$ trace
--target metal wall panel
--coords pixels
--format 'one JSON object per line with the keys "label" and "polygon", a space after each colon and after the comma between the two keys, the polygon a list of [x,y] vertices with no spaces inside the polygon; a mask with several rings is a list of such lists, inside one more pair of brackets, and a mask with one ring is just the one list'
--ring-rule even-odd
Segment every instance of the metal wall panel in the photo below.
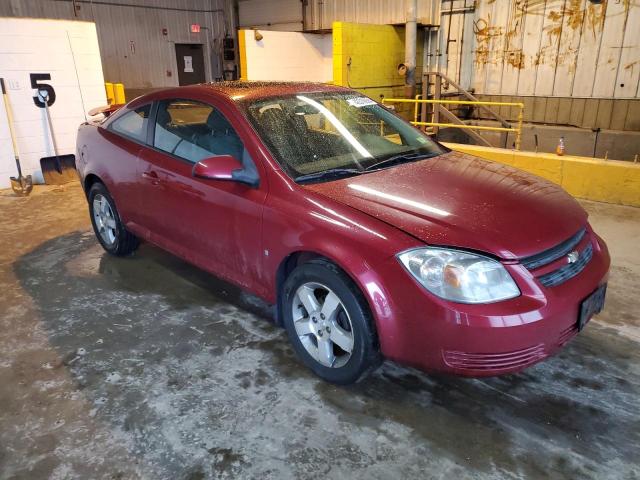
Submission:
{"label": "metal wall panel", "polygon": [[524,58],[523,50],[525,47],[524,43],[525,37],[525,19],[522,11],[517,5],[513,5],[509,10],[507,21],[507,31],[509,34],[505,36],[504,59],[505,64],[502,74],[500,90],[505,94],[512,95],[516,93],[518,85],[519,75]]}
{"label": "metal wall panel", "polygon": [[[405,2],[401,0],[310,0],[308,9],[313,13],[313,21],[308,21],[313,29],[324,29],[331,28],[332,21],[342,21],[358,23],[385,24],[404,24],[406,20],[406,9]],[[418,0],[417,11],[418,23],[426,25],[439,25],[440,0]]]}
{"label": "metal wall panel", "polygon": [[[306,7],[301,0],[239,0],[239,22],[241,26],[276,30],[297,31],[303,29],[309,31],[331,29],[333,21],[376,24],[404,24],[406,20],[406,9],[404,0],[307,0]],[[437,24],[439,20],[440,0],[418,0],[418,7],[417,12],[418,22],[422,24]]]}
{"label": "metal wall panel", "polygon": [[[76,11],[72,0],[3,0],[0,4],[0,16],[47,18],[91,21],[96,22],[105,79],[112,82],[123,82],[128,89],[145,89],[178,85],[177,65],[174,44],[179,43],[204,44],[207,78],[212,79],[222,76],[222,40],[227,32],[235,36],[235,28],[230,14],[232,1],[225,0],[75,0]],[[190,24],[201,24],[201,33],[190,33]],[[167,35],[162,34],[166,27]]]}
{"label": "metal wall panel", "polygon": [[239,23],[240,27],[258,27],[263,29],[289,31],[299,31],[303,30],[302,3],[300,0],[245,0],[239,2]]}
{"label": "metal wall panel", "polygon": [[563,15],[560,20],[561,34],[559,39],[558,58],[555,71],[553,91],[553,96],[570,96],[572,93],[572,86],[575,80],[576,62],[582,39],[582,28],[574,28],[580,20],[580,12],[586,9],[588,0],[576,0],[572,3],[573,9],[569,15]]}
{"label": "metal wall panel", "polygon": [[620,56],[620,61],[618,65],[618,72],[614,96],[619,98],[630,97],[634,97],[634,90],[636,98],[640,98],[640,8],[634,8],[629,11],[626,25],[624,29],[624,38]]}
{"label": "metal wall panel", "polygon": [[[627,18],[631,5],[627,2],[618,2],[612,1],[606,3],[606,15],[603,23],[602,32],[602,37],[598,54],[592,96],[597,97],[613,97],[624,37]],[[628,27],[636,29],[640,28],[638,25]],[[640,48],[636,45],[636,53]]]}
{"label": "metal wall panel", "polygon": [[[477,0],[474,8],[457,8],[462,0],[444,0],[442,11],[439,48],[439,54],[443,54],[443,71],[463,86],[484,94],[499,95],[613,98],[640,98],[640,1],[612,0],[596,3],[586,0]],[[467,37],[469,24],[473,30],[471,53],[463,47],[461,59],[458,49],[451,42],[463,42]],[[455,14],[447,13],[456,4]],[[471,71],[471,75],[461,75],[466,71]],[[452,15],[460,20],[447,18]]]}
{"label": "metal wall panel", "polygon": [[[540,9],[535,10],[535,15],[542,15],[543,19],[542,30],[537,34],[541,35],[538,50],[531,65],[536,67],[536,72],[535,85],[533,94],[537,96],[548,96],[552,95],[555,76],[555,70],[558,64],[558,56],[559,40],[562,33],[562,23],[558,21],[558,16],[561,21],[565,0],[547,0],[544,10]],[[534,13],[527,10],[525,13],[525,18],[534,14]]]}

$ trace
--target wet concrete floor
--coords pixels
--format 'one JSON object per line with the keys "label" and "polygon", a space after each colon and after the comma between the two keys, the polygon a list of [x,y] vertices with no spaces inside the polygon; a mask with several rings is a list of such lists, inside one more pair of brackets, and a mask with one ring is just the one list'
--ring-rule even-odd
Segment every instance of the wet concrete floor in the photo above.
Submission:
{"label": "wet concrete floor", "polygon": [[4,190],[0,197],[0,479],[190,479],[229,478],[276,479],[331,478],[404,479],[566,478],[575,479],[640,479],[640,253],[640,209],[585,202],[594,226],[608,242],[614,258],[606,310],[556,357],[516,375],[480,380],[433,376],[388,363],[366,381],[351,387],[333,387],[313,377],[294,357],[283,331],[271,324],[267,305],[151,246],[144,244],[132,258],[118,259],[105,254],[92,235],[84,198],[78,185],[37,188],[29,198],[17,199]]}

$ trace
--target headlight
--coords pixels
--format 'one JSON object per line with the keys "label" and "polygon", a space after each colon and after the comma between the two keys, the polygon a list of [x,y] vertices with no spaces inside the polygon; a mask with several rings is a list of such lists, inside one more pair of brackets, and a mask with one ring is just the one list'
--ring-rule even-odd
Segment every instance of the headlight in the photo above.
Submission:
{"label": "headlight", "polygon": [[517,297],[521,293],[510,275],[500,263],[490,258],[458,250],[428,247],[411,250],[398,254],[398,259],[415,278],[430,292],[442,298],[459,303],[488,303]]}

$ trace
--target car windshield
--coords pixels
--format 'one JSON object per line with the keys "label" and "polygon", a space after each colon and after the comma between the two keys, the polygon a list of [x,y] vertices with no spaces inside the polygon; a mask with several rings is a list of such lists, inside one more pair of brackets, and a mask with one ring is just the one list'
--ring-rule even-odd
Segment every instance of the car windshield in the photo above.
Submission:
{"label": "car windshield", "polygon": [[301,183],[325,181],[345,176],[356,175],[401,163],[416,161],[442,154],[448,151],[424,134],[388,110],[367,97],[351,92],[330,92],[326,93],[308,93],[264,99],[246,105],[249,119],[282,167],[292,178]]}

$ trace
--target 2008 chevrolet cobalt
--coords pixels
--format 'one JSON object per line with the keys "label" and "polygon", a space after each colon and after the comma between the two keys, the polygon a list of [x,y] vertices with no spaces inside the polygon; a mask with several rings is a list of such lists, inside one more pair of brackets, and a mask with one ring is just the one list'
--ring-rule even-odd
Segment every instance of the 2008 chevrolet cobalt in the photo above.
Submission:
{"label": "2008 chevrolet cobalt", "polygon": [[485,376],[517,371],[553,354],[603,308],[610,259],[605,243],[594,233],[580,204],[556,185],[513,168],[448,150],[379,104],[353,90],[320,84],[231,82],[168,89],[137,98],[102,121],[84,124],[79,128],[77,162],[97,238],[107,252],[118,256],[132,253],[142,238],[277,305],[277,321],[284,325],[295,350],[304,363],[324,380],[343,384],[356,381],[386,358],[423,369],[472,376]]}

